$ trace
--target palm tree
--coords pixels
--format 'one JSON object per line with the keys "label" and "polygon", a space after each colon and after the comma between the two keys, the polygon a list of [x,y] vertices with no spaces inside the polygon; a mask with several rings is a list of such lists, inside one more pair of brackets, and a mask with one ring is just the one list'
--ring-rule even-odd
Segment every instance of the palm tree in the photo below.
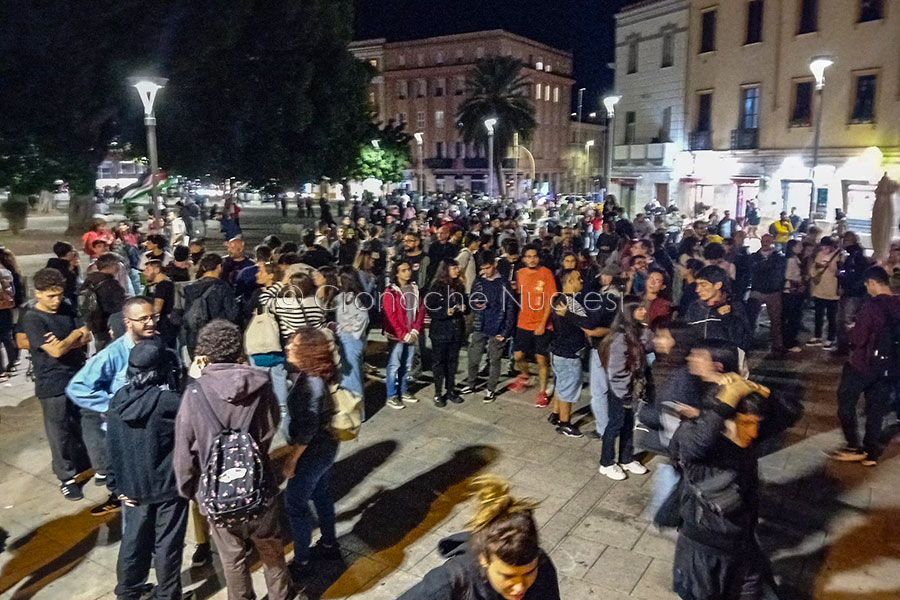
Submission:
{"label": "palm tree", "polygon": [[468,144],[474,143],[488,153],[488,133],[483,121],[489,118],[496,118],[494,146],[494,166],[501,195],[506,196],[501,174],[502,161],[513,142],[514,134],[518,132],[522,140],[529,140],[536,127],[535,112],[530,93],[530,83],[522,73],[522,62],[510,56],[489,56],[479,60],[467,77],[467,98],[460,106],[457,118],[463,139]]}

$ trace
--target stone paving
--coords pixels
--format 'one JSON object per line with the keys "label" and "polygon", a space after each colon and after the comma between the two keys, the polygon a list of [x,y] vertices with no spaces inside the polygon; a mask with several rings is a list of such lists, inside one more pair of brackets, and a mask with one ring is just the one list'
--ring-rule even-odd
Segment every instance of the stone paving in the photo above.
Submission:
{"label": "stone paving", "polygon": [[[383,384],[374,380],[369,386],[373,412],[358,441],[342,445],[335,480],[340,539],[345,563],[325,566],[308,586],[311,597],[383,600],[395,598],[441,561],[435,547],[441,536],[462,530],[470,513],[465,501],[467,482],[479,473],[497,473],[510,479],[516,492],[542,501],[536,515],[543,544],[558,568],[563,599],[669,600],[674,542],[654,531],[645,510],[652,493],[653,476],[634,476],[617,484],[598,474],[599,441],[561,437],[545,421],[546,411],[532,407],[532,394],[503,393],[495,404],[482,405],[480,396],[471,396],[462,406],[433,407],[429,385],[418,391],[423,401],[400,412],[383,408]],[[840,444],[833,397],[841,365],[821,349],[808,349],[784,362],[753,361],[755,378],[772,386],[805,394],[805,417],[769,448],[761,463],[764,487],[760,533],[782,588],[781,597],[832,600],[886,600],[900,597],[900,450],[893,444],[877,468],[826,462],[823,451]],[[95,600],[113,599],[119,516],[91,517],[87,510],[105,498],[103,489],[87,484],[85,501],[73,503],[62,498],[51,472],[39,405],[21,374],[0,390],[0,527],[6,531],[5,549],[0,554],[0,598]],[[191,539],[185,551],[184,583],[201,598],[226,599],[220,569],[190,570]],[[381,347],[374,343],[373,362],[386,360]],[[257,590],[264,590],[260,571],[256,571]],[[652,471],[660,459],[649,462]]]}

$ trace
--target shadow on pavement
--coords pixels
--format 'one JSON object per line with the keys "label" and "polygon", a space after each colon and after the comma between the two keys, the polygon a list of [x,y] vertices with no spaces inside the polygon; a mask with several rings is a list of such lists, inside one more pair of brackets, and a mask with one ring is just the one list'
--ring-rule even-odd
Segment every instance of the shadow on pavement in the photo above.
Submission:
{"label": "shadow on pavement", "polygon": [[488,446],[470,446],[456,451],[448,461],[436,466],[395,488],[380,491],[362,502],[354,511],[361,515],[351,532],[341,537],[340,542],[343,547],[363,556],[351,558],[348,564],[335,563],[324,565],[315,578],[309,582],[305,590],[311,598],[343,598],[369,589],[402,565],[408,546],[432,531],[453,512],[454,508],[469,497],[468,488],[470,480],[498,458],[500,451]]}

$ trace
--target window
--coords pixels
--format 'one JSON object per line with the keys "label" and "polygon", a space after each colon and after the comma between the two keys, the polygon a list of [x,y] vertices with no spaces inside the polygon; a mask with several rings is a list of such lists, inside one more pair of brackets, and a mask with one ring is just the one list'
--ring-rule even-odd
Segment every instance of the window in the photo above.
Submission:
{"label": "window", "polygon": [[741,103],[739,129],[746,130],[753,129],[757,129],[759,124],[759,86],[749,86],[742,88],[741,94]]}
{"label": "window", "polygon": [[638,39],[633,39],[629,41],[628,48],[628,62],[627,73],[630,74],[636,73],[638,69]]}
{"label": "window", "polygon": [[543,69],[543,64],[540,60],[536,63],[535,68],[537,70],[542,71]]}
{"label": "window", "polygon": [[440,141],[435,142],[435,157],[439,159],[444,158],[444,142]]}
{"label": "window", "polygon": [[456,84],[455,95],[459,96],[464,94],[466,89],[466,83],[465,76],[457,76],[456,80]]}
{"label": "window", "polygon": [[436,64],[443,64],[444,62],[444,56],[443,52],[439,51],[435,53],[435,60]]}
{"label": "window", "polygon": [[460,63],[464,62],[464,53],[462,49],[457,49],[456,52],[456,63]]}
{"label": "window", "polygon": [[552,72],[552,68],[551,64],[547,63],[544,68],[545,72]]}
{"label": "window", "polygon": [[398,98],[402,100],[408,98],[408,82],[405,80],[399,80],[398,83]]}
{"label": "window", "polygon": [[554,103],[558,103],[560,100],[560,88],[557,86],[558,87],[554,87]]}
{"label": "window", "polygon": [[635,141],[636,118],[636,114],[634,111],[626,112],[625,143],[626,144],[633,144]]}
{"label": "window", "polygon": [[871,123],[875,121],[875,107],[877,76],[875,74],[857,75],[856,82],[856,94],[851,119],[851,123]]}
{"label": "window", "polygon": [[397,120],[399,124],[403,124],[407,123],[407,114],[408,113],[400,111],[397,116]]}
{"label": "window", "polygon": [[435,113],[435,127],[440,128],[444,128],[444,120],[445,114],[443,110],[436,110]]}
{"label": "window", "polygon": [[535,94],[536,100],[541,100],[542,98],[542,84],[538,83],[535,86]]}
{"label": "window", "polygon": [[417,82],[417,98],[423,98],[427,96],[427,81],[424,79],[418,79]]}
{"label": "window", "polygon": [[762,42],[763,14],[764,0],[750,0],[747,6],[747,28],[745,44],[752,44]]}
{"label": "window", "polygon": [[476,58],[479,59],[483,58],[485,54],[485,51],[484,47],[477,47],[476,52]]}
{"label": "window", "polygon": [[375,92],[370,90],[368,94],[369,102],[370,105],[374,106],[376,105],[376,101]]}
{"label": "window", "polygon": [[444,92],[446,85],[446,81],[444,78],[440,78],[435,81],[434,89],[434,93],[435,97],[440,97],[444,96]]}
{"label": "window", "polygon": [[98,170],[98,177],[102,179],[112,178],[113,176],[111,165],[107,164],[105,166],[101,165]]}
{"label": "window", "polygon": [[700,53],[711,52],[715,50],[716,36],[716,28],[717,14],[716,10],[709,10],[702,13],[701,18],[701,42]]}
{"label": "window", "polygon": [[711,111],[712,93],[710,92],[700,93],[698,97],[698,110],[696,131],[705,132],[710,131],[711,125]]}
{"label": "window", "polygon": [[818,0],[801,0],[800,5],[800,17],[799,21],[798,34],[803,34],[817,31],[818,9]]}
{"label": "window", "polygon": [[461,142],[455,142],[455,157],[459,159],[460,158],[465,158],[465,145]]}
{"label": "window", "polygon": [[398,58],[398,65],[402,67],[407,65],[406,64],[406,56],[401,54]]}
{"label": "window", "polygon": [[794,87],[794,99],[791,117],[790,126],[795,127],[810,127],[812,120],[813,81],[797,81]]}
{"label": "window", "polygon": [[424,111],[418,111],[416,118],[416,126],[418,130],[423,130],[426,125],[426,119]]}
{"label": "window", "polygon": [[130,174],[135,174],[135,163],[131,162],[123,161],[119,163],[119,173],[123,175]]}
{"label": "window", "polygon": [[883,0],[860,0],[860,7],[859,22],[865,22],[883,19]]}
{"label": "window", "polygon": [[544,93],[544,97],[545,101],[550,102],[551,100],[551,86],[548,84],[545,85]]}
{"label": "window", "polygon": [[671,141],[671,129],[672,107],[668,107],[663,110],[662,119],[662,124],[659,131],[659,141],[664,143]]}
{"label": "window", "polygon": [[377,69],[379,65],[378,64],[378,60],[373,58],[368,61],[371,66]]}
{"label": "window", "polygon": [[663,33],[663,40],[662,53],[661,68],[671,67],[674,63],[674,32],[670,30]]}

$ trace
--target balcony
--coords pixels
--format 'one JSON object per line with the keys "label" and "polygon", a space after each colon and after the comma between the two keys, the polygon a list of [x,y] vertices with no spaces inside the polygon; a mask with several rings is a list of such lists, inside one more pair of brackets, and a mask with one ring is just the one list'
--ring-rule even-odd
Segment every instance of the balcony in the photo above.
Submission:
{"label": "balcony", "polygon": [[757,149],[759,146],[759,130],[754,128],[755,129],[734,129],[731,133],[731,150],[746,150]]}
{"label": "balcony", "polygon": [[690,151],[713,150],[712,141],[712,131],[694,131],[690,133],[689,140],[689,147]]}
{"label": "balcony", "polygon": [[619,145],[614,148],[614,160],[617,166],[636,165],[646,165],[671,166],[678,151],[676,143],[668,142],[664,143],[635,144]]}
{"label": "balcony", "polygon": [[450,158],[429,158],[424,161],[426,167],[433,170],[440,169],[450,169],[453,164],[453,160]]}
{"label": "balcony", "polygon": [[464,161],[464,167],[467,169],[488,169],[488,162],[487,158],[465,158]]}

